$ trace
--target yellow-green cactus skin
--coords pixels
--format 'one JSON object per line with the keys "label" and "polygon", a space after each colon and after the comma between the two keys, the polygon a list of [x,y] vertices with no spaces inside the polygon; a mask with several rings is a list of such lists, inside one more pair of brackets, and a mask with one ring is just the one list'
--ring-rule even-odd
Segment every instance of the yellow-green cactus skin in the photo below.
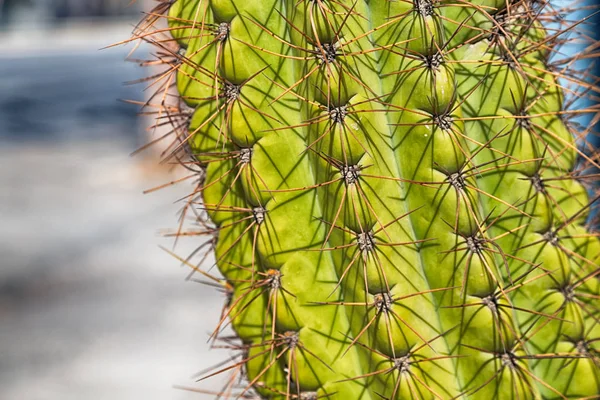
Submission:
{"label": "yellow-green cactus skin", "polygon": [[[168,68],[153,78],[158,91],[146,105],[157,107],[158,124],[173,124],[166,160],[180,162],[197,182],[182,211],[182,222],[174,235],[196,238],[201,252],[215,255],[204,262],[184,261],[226,293],[227,301],[211,338],[239,355],[206,375],[228,374],[224,388],[207,387],[219,398],[311,399],[600,399],[600,296],[600,241],[586,221],[596,199],[585,185],[595,180],[581,174],[581,166],[598,167],[598,155],[582,150],[574,137],[582,137],[565,104],[567,96],[582,96],[572,85],[587,86],[585,77],[576,75],[565,55],[560,63],[552,62],[564,35],[575,34],[585,20],[548,27],[559,13],[543,0],[162,0],[137,28],[135,37],[156,45],[157,63]],[[183,221],[190,220],[197,226],[186,228]]]}

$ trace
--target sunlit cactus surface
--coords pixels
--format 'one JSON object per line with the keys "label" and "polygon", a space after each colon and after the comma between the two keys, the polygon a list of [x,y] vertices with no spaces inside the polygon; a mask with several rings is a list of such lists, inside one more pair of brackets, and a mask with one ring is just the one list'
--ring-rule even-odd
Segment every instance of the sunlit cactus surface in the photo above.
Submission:
{"label": "sunlit cactus surface", "polygon": [[[543,0],[159,0],[134,31],[133,41],[152,44],[152,59],[136,61],[154,68],[144,82],[152,90],[142,112],[156,117],[154,128],[170,127],[151,142],[163,149],[164,163],[179,164],[186,173],[176,182],[190,187],[190,195],[180,200],[181,214],[169,236],[195,243],[197,251],[175,256],[192,269],[190,274],[224,293],[225,303],[210,339],[213,346],[229,349],[232,357],[202,375],[195,390],[222,399],[485,399],[600,399],[600,241],[593,220],[599,156],[587,142],[599,109],[584,102],[598,98],[597,79],[580,65],[597,54],[589,19],[568,19],[577,6],[589,17],[595,10],[574,3],[564,11]],[[575,42],[582,49],[572,56],[561,49]]]}

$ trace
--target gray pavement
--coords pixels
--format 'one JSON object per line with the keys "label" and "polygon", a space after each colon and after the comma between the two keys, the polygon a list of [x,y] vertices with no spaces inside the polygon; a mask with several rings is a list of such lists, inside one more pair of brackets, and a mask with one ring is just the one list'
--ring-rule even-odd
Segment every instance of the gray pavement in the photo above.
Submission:
{"label": "gray pavement", "polygon": [[[145,196],[141,191],[172,179],[173,175],[153,169],[143,156],[131,159],[128,155],[138,144],[140,127],[131,109],[115,100],[134,96],[140,90],[123,88],[122,82],[140,76],[141,72],[122,62],[124,51],[99,52],[95,51],[121,34],[112,33],[106,38],[92,40],[93,33],[79,31],[65,37],[79,37],[87,46],[60,46],[35,53],[44,44],[6,40],[8,51],[0,57],[0,400],[91,399],[207,399],[212,397],[172,389],[173,384],[193,384],[192,374],[226,358],[227,352],[208,351],[207,336],[218,320],[222,301],[220,293],[192,282],[183,282],[188,271],[158,247],[159,243],[168,246],[172,243],[158,234],[159,229],[174,227],[178,206],[172,203],[186,192],[186,184]],[[185,255],[194,245],[191,241],[178,248]],[[218,380],[203,384],[203,388],[218,389]]]}

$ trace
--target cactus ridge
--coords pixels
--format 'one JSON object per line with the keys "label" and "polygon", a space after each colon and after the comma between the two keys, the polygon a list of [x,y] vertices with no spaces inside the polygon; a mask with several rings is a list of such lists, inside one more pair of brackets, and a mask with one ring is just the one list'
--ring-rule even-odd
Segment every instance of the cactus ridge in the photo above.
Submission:
{"label": "cactus ridge", "polygon": [[[217,390],[188,389],[227,399],[553,399],[600,398],[600,241],[594,217],[600,195],[595,188],[600,155],[584,138],[593,130],[597,108],[579,106],[582,100],[598,98],[592,75],[578,69],[579,61],[595,57],[595,45],[571,57],[559,49],[572,41],[586,42],[588,17],[572,22],[546,0],[159,0],[126,42],[142,41],[154,46],[153,59],[135,61],[156,71],[139,81],[155,89],[141,109],[157,119],[152,128],[171,127],[145,147],[163,145],[165,162],[177,162],[188,174],[163,186],[193,181],[193,191],[184,199],[178,226],[167,236],[195,240],[199,247],[188,257],[173,256],[225,295],[226,301],[211,337],[215,346],[231,350],[233,357],[201,376],[200,380],[226,375],[224,386]],[[579,124],[581,117],[592,116],[589,128]],[[218,267],[220,275],[211,273],[211,264]]]}

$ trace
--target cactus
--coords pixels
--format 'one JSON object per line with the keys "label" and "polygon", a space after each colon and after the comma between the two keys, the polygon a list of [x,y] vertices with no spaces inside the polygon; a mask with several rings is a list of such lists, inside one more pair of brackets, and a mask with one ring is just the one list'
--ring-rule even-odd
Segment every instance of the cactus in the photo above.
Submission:
{"label": "cactus", "polygon": [[[543,0],[160,0],[135,30],[134,38],[155,45],[155,59],[141,63],[165,67],[146,79],[157,90],[143,106],[147,113],[157,115],[156,126],[171,124],[172,129],[154,142],[166,142],[164,160],[179,163],[190,172],[181,181],[194,181],[193,191],[183,201],[180,223],[170,236],[196,239],[198,251],[178,259],[226,295],[225,305],[211,337],[215,345],[230,349],[235,355],[202,378],[227,374],[224,388],[208,388],[218,398],[312,399],[555,399],[600,397],[599,320],[599,283],[600,241],[588,219],[598,197],[591,188],[599,176],[585,172],[598,167],[599,158],[584,141],[589,130],[577,124],[577,116],[593,113],[595,108],[573,109],[576,99],[596,96],[598,89],[575,67],[577,60],[592,57],[594,49],[567,57],[558,48],[570,40],[585,40],[585,20],[569,21]],[[212,254],[221,275],[206,261]]]}

